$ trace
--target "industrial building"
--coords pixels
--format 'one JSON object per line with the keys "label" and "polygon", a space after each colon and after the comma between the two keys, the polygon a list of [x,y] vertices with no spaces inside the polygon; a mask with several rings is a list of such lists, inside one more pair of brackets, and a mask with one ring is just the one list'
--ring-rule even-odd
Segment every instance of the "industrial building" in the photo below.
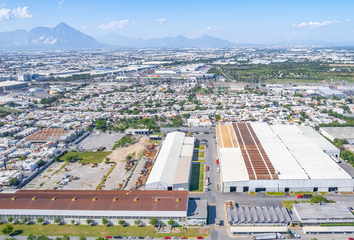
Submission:
{"label": "industrial building", "polygon": [[334,148],[318,140],[318,136],[312,134],[313,132],[306,128],[300,128],[294,125],[269,125],[265,123],[228,123],[226,124],[217,126],[217,141],[218,145],[217,152],[220,164],[220,172],[222,184],[221,188],[223,192],[245,192],[249,191],[253,192],[266,191],[270,192],[285,191],[330,191],[353,192],[353,178],[335,162],[329,155],[332,154],[338,154]]}
{"label": "industrial building", "polygon": [[280,207],[273,207],[261,206],[257,207],[251,206],[237,206],[233,203],[229,204],[227,202],[226,207],[226,211],[227,223],[230,225],[289,225],[291,222],[291,218],[287,210],[284,206]]}
{"label": "industrial building", "polygon": [[29,141],[37,143],[55,142],[59,142],[64,143],[70,142],[76,138],[76,134],[75,130],[68,130],[61,128],[46,128],[32,134],[26,138],[26,141]]}
{"label": "industrial building", "polygon": [[162,144],[162,146],[155,163],[147,181],[146,186],[146,190],[188,190],[190,184],[191,170],[194,147],[194,137],[186,137],[185,133],[179,132],[173,132],[167,134],[166,138]]}
{"label": "industrial building", "polygon": [[338,139],[343,140],[341,139],[346,139],[350,144],[354,144],[354,127],[321,127],[319,130],[322,135],[326,137],[332,141],[337,138]]}
{"label": "industrial building", "polygon": [[17,220],[21,220],[24,216],[28,217],[29,222],[37,222],[37,218],[42,217],[45,222],[53,222],[56,217],[59,217],[62,222],[69,223],[73,220],[80,224],[86,224],[86,219],[91,219],[94,223],[101,224],[102,218],[106,218],[111,223],[118,224],[118,220],[124,220],[130,224],[134,224],[134,220],[139,219],[145,224],[149,224],[149,218],[154,217],[161,221],[166,222],[172,218],[177,224],[186,225],[189,196],[189,191],[86,191],[63,190],[59,191],[51,190],[21,190],[14,193],[4,193],[0,194],[0,220],[5,221],[10,216]]}
{"label": "industrial building", "polygon": [[352,213],[344,204],[340,203],[297,203],[293,205],[293,211],[302,225],[314,225],[334,223],[340,224],[341,223],[353,223],[354,219],[354,215]]}
{"label": "industrial building", "polygon": [[16,89],[28,87],[26,86],[29,85],[25,82],[9,81],[2,81],[4,82],[0,82],[0,92],[13,90]]}
{"label": "industrial building", "polygon": [[318,88],[319,93],[323,96],[328,98],[332,98],[334,96],[340,98],[345,98],[345,94],[337,90],[333,90],[328,87],[324,87],[320,86]]}

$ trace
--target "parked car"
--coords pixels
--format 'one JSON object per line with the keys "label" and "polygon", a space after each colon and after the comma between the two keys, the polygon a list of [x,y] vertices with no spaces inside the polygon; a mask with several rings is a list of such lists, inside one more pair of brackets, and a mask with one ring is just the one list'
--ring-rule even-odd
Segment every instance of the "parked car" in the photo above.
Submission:
{"label": "parked car", "polygon": [[118,235],[114,235],[113,238],[118,239],[122,239],[122,236]]}
{"label": "parked car", "polygon": [[131,236],[130,235],[128,239],[135,239],[137,237]]}
{"label": "parked car", "polygon": [[197,239],[205,239],[203,237],[199,236],[198,235]]}
{"label": "parked car", "polygon": [[146,239],[153,239],[153,237],[149,236],[147,236]]}
{"label": "parked car", "polygon": [[171,237],[167,236],[165,236],[164,239],[171,239]]}
{"label": "parked car", "polygon": [[107,236],[104,238],[108,239],[112,238],[112,236]]}
{"label": "parked car", "polygon": [[181,236],[180,239],[187,239],[189,238],[185,236]]}
{"label": "parked car", "polygon": [[172,239],[180,239],[176,236],[173,236]]}
{"label": "parked car", "polygon": [[138,239],[144,239],[144,237],[143,236],[139,236]]}

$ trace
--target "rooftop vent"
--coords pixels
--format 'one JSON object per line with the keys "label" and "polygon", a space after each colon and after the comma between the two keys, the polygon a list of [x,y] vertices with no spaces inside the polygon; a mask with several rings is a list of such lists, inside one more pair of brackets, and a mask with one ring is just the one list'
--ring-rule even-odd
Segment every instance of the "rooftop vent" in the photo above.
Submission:
{"label": "rooftop vent", "polygon": [[179,198],[177,198],[176,201],[178,202],[182,199]]}
{"label": "rooftop vent", "polygon": [[76,201],[77,199],[77,197],[73,197],[72,200],[72,201]]}
{"label": "rooftop vent", "polygon": [[53,196],[52,201],[54,201],[58,198],[54,197]]}
{"label": "rooftop vent", "polygon": [[155,201],[159,201],[159,198],[155,198],[154,202]]}
{"label": "rooftop vent", "polygon": [[97,197],[95,197],[91,200],[93,201],[97,201]]}
{"label": "rooftop vent", "polygon": [[134,198],[134,201],[138,201],[138,198]]}
{"label": "rooftop vent", "polygon": [[36,200],[37,197],[32,197],[32,200]]}
{"label": "rooftop vent", "polygon": [[117,198],[113,198],[113,201],[117,201],[119,199]]}
{"label": "rooftop vent", "polygon": [[11,200],[14,200],[18,197],[12,197]]}

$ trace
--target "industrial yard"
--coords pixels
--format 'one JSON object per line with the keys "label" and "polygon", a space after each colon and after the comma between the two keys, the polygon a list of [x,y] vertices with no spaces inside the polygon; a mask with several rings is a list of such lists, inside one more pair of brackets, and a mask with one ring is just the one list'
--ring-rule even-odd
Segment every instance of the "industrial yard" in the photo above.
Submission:
{"label": "industrial yard", "polygon": [[28,184],[24,189],[33,190],[57,189],[60,190],[95,190],[104,177],[108,172],[112,164],[105,164],[104,162],[97,164],[66,163],[62,162],[56,162],[49,168]]}

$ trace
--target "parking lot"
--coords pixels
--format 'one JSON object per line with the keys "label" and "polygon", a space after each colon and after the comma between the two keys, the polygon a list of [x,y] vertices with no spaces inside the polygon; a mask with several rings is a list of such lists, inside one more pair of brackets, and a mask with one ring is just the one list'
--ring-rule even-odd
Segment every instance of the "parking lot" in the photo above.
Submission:
{"label": "parking lot", "polygon": [[73,190],[95,190],[105,175],[106,175],[113,164],[105,164],[104,162],[100,163],[97,167],[92,167],[92,164],[82,165],[78,163],[74,163],[56,162],[36,178],[26,185],[24,189],[29,189],[33,190],[40,189],[42,190],[47,189],[53,189],[54,186],[56,189]]}
{"label": "parking lot", "polygon": [[81,149],[90,151],[97,150],[98,148],[102,146],[106,147],[106,149],[111,150],[114,145],[116,141],[120,140],[125,134],[123,133],[114,133],[112,132],[111,134],[107,133],[100,133],[98,134],[94,132],[93,133],[83,140],[78,144],[78,148]]}

